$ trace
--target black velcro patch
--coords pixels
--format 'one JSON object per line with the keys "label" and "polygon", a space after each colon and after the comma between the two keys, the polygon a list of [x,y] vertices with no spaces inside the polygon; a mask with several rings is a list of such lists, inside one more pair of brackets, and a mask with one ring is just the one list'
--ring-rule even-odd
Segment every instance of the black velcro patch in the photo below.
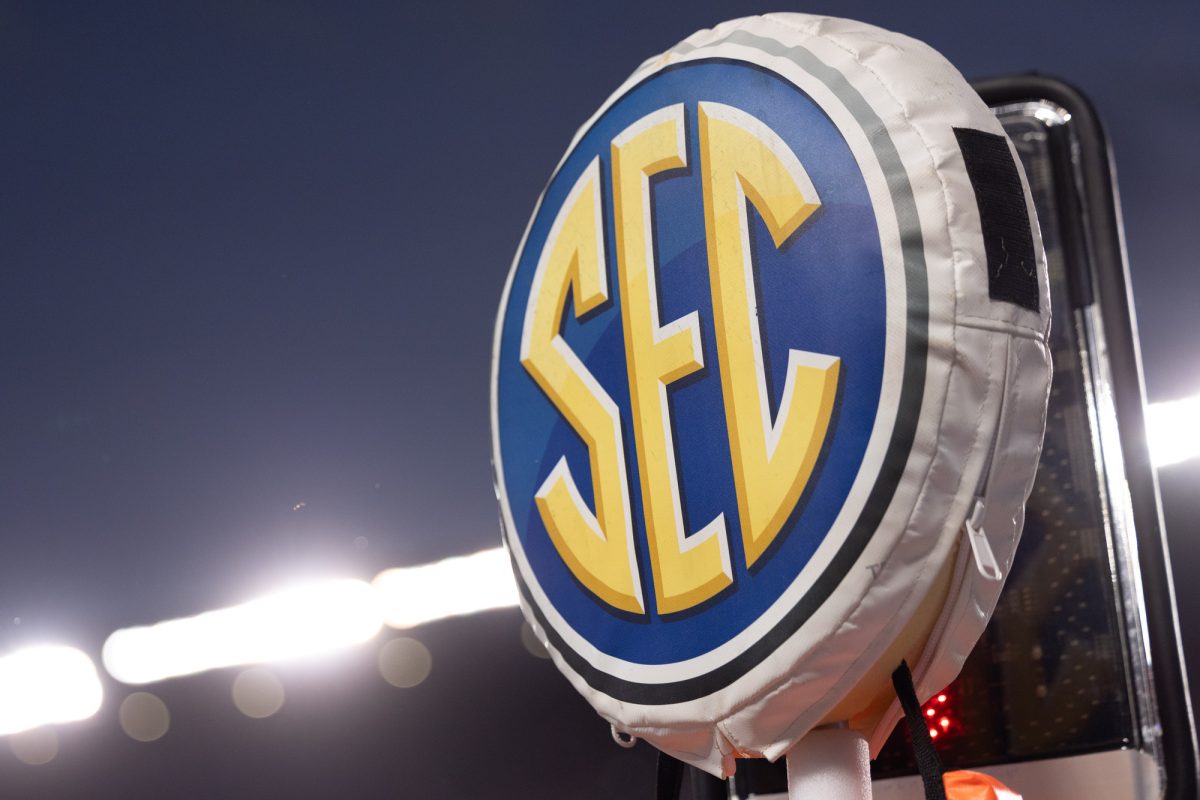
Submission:
{"label": "black velcro patch", "polygon": [[1031,228],[1020,177],[1005,137],[975,129],[953,128],[955,133],[977,201],[986,253],[990,299],[1012,303],[1035,312],[1039,311],[1039,286],[1036,271],[1036,259]]}

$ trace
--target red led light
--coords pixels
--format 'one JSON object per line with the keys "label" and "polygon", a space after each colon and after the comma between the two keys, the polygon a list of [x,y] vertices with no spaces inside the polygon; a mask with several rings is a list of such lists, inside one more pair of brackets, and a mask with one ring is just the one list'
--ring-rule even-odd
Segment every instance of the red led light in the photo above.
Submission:
{"label": "red led light", "polygon": [[941,692],[930,699],[927,706],[923,707],[929,727],[929,732],[931,739],[935,739],[944,734],[950,735],[952,728],[957,731],[960,727],[953,716],[955,708],[949,703],[950,697],[946,692]]}

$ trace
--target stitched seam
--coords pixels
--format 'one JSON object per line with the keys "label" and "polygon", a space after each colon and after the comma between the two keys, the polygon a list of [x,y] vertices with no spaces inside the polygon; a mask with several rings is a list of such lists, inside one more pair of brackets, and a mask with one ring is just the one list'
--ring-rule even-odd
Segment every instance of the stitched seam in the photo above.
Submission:
{"label": "stitched seam", "polygon": [[1035,338],[1041,341],[1045,339],[1045,335],[1042,329],[1010,321],[975,315],[963,314],[959,319],[961,324],[980,330],[1000,330],[1018,335],[1030,334],[1028,338]]}

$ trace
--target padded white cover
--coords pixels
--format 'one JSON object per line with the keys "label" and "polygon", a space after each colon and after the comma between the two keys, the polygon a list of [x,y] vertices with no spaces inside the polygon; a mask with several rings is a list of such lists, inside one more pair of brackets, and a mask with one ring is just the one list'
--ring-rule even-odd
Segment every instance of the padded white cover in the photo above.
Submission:
{"label": "padded white cover", "polygon": [[[913,672],[922,701],[953,679],[987,623],[1003,583],[978,569],[963,527],[968,514],[978,504],[977,522],[1004,576],[1011,565],[1041,447],[1051,367],[1046,341],[1050,320],[1045,264],[1031,196],[1020,174],[1034,241],[1039,304],[1036,310],[992,297],[979,207],[954,128],[1005,134],[995,118],[953,66],[931,48],[908,37],[853,21],[796,14],[774,14],[731,21],[697,33],[641,66],[605,104],[580,135],[626,93],[655,74],[692,61],[718,59],[749,63],[795,83],[817,102],[855,148],[878,215],[885,260],[923,259],[927,283],[927,342],[917,418],[900,477],[874,534],[827,599],[782,643],[736,679],[710,693],[675,703],[642,703],[598,690],[559,650],[574,635],[545,593],[517,535],[507,493],[499,431],[494,453],[507,542],[523,586],[522,607],[560,669],[616,730],[644,739],[674,756],[720,776],[732,773],[734,756],[781,757],[850,692],[902,631],[948,559],[958,558],[947,604]],[[882,136],[894,145],[895,162],[869,164],[860,159]],[[889,346],[901,349],[912,307],[889,318]],[[895,705],[868,738],[875,755],[901,714]],[[896,169],[911,188],[911,207],[897,209]],[[884,397],[895,397],[900,367],[886,373]],[[495,371],[493,375],[493,427],[500,427]],[[507,288],[497,335],[497,362],[508,297]],[[819,549],[810,567],[819,571],[826,553]],[[807,566],[797,582],[813,580]]]}

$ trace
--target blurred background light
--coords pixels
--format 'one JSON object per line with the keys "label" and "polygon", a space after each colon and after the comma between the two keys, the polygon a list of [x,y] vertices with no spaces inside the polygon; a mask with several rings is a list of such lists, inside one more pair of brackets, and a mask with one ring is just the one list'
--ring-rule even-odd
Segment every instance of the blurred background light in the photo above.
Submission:
{"label": "blurred background light", "polygon": [[425,645],[418,640],[406,637],[397,637],[386,642],[381,648],[378,655],[378,666],[381,674],[388,683],[399,688],[412,688],[422,683],[430,674],[432,666],[432,657]]}
{"label": "blurred background light", "polygon": [[239,605],[153,625],[118,630],[109,636],[102,650],[103,663],[113,677],[127,684],[141,684],[223,667],[294,659],[327,653],[369,640],[381,629],[381,614],[372,586],[361,580],[330,580],[297,587]]}
{"label": "blurred background light", "polygon": [[259,719],[270,717],[281,709],[285,700],[285,692],[282,682],[274,673],[263,667],[252,667],[239,673],[233,683],[231,692],[234,704],[240,712],[249,717]]}
{"label": "blurred background light", "polygon": [[136,741],[145,742],[157,741],[167,733],[170,723],[170,716],[166,704],[156,695],[146,692],[134,692],[125,698],[121,703],[118,714],[120,724],[125,733]]}
{"label": "blurred background light", "polygon": [[507,554],[502,547],[419,566],[385,570],[375,578],[374,585],[379,593],[385,624],[398,628],[406,628],[449,617],[470,614],[486,610],[518,605],[518,594]]}
{"label": "blurred background light", "polygon": [[52,728],[42,727],[15,734],[9,737],[10,748],[17,759],[27,764],[35,766],[47,764],[58,755],[59,745],[57,734]]}
{"label": "blurred background light", "polygon": [[1149,404],[1147,418],[1147,437],[1153,463],[1161,467],[1200,457],[1200,394],[1178,400]]}
{"label": "blurred background light", "polygon": [[20,650],[0,658],[0,734],[15,734],[49,724],[77,721],[92,717],[101,706],[103,691],[96,668],[90,658],[78,649],[56,645],[43,645]]}

